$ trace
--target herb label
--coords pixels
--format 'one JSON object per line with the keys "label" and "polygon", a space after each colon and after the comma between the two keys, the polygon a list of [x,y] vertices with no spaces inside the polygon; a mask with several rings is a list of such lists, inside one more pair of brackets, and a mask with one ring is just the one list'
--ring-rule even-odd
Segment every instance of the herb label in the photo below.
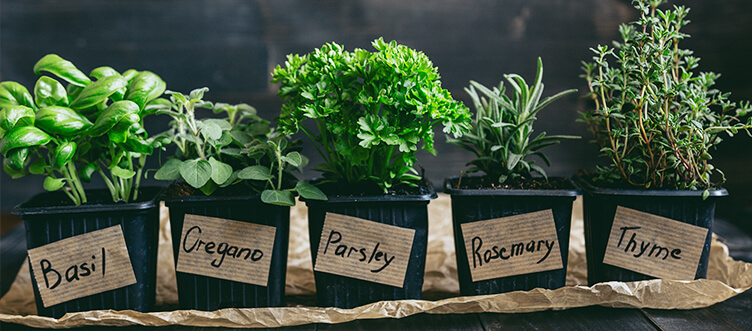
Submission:
{"label": "herb label", "polygon": [[331,213],[327,213],[321,235],[321,239],[318,249],[314,270],[402,288],[416,230],[403,228],[348,216]]}
{"label": "herb label", "polygon": [[178,260],[176,270],[181,272],[223,279],[262,286],[267,286],[274,242],[277,227],[204,216],[187,214],[185,216],[179,246]]}
{"label": "herb label", "polygon": [[37,283],[44,307],[48,307],[83,297],[127,286],[137,283],[129,257],[121,226],[117,225],[111,227],[67,238],[42,246],[28,250],[28,254],[34,277]]}
{"label": "herb label", "polygon": [[644,274],[659,278],[679,280],[694,280],[696,271],[709,229],[646,213],[623,207],[618,205],[607,246],[603,263],[623,268]]}
{"label": "herb label", "polygon": [[563,265],[552,210],[540,211],[500,218],[461,224],[461,228],[471,274],[472,281],[477,281],[550,270],[561,269]]}

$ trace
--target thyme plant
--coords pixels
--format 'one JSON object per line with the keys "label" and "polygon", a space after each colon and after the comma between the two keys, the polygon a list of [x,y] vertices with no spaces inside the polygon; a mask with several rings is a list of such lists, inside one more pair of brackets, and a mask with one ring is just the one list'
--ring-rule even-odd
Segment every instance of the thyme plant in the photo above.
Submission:
{"label": "thyme plant", "polygon": [[[592,50],[595,54],[591,63],[583,63],[584,76],[589,86],[589,96],[595,103],[595,110],[582,113],[582,119],[588,126],[600,148],[600,155],[610,161],[608,165],[597,167],[595,180],[616,185],[626,185],[646,189],[678,189],[705,190],[720,185],[726,178],[711,163],[711,149],[722,141],[722,132],[731,135],[752,129],[752,119],[742,120],[751,108],[749,102],[743,102],[738,105],[729,100],[729,95],[712,88],[720,75],[712,72],[696,72],[700,59],[694,56],[692,51],[680,48],[679,43],[690,36],[680,30],[689,22],[686,18],[690,8],[679,6],[664,10],[658,8],[665,0],[637,0],[632,3],[641,14],[637,21],[619,26],[621,38],[613,47],[600,45]],[[711,176],[714,172],[721,175],[720,181],[713,182]]]}
{"label": "thyme plant", "polygon": [[[444,125],[444,132],[460,136],[469,130],[470,115],[466,107],[452,98],[449,92],[441,87],[438,71],[425,54],[394,42],[378,39],[372,42],[375,52],[359,49],[349,52],[336,43],[328,43],[306,55],[288,55],[284,66],[277,66],[272,74],[273,82],[281,84],[278,94],[284,101],[279,121],[280,130],[288,135],[302,130],[310,139],[324,159],[324,163],[316,167],[327,180],[347,185],[375,184],[385,192],[391,187],[401,184],[415,186],[420,178],[413,167],[416,160],[415,152],[425,150],[435,154],[433,128],[439,124]],[[306,118],[314,122],[316,131],[301,124]]]}
{"label": "thyme plant", "polygon": [[547,178],[545,170],[530,159],[535,155],[550,166],[549,159],[541,152],[542,148],[560,143],[561,139],[575,139],[580,137],[562,135],[548,136],[543,132],[533,138],[533,125],[540,111],[558,98],[577,91],[572,89],[541,99],[544,90],[542,61],[538,57],[536,77],[532,85],[528,85],[524,78],[516,74],[503,75],[513,90],[511,98],[507,96],[503,81],[496,87],[490,89],[473,80],[465,90],[472,98],[476,113],[472,126],[471,132],[457,139],[448,139],[448,142],[472,152],[477,158],[467,164],[472,166],[467,172],[472,173],[480,171],[484,172],[494,184],[502,184],[516,180],[532,178],[532,173],[537,173]]}

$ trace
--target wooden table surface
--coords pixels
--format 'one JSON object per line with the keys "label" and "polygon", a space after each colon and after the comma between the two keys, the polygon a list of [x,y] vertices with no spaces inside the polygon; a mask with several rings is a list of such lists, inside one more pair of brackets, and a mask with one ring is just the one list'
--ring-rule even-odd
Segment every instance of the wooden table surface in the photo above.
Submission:
{"label": "wooden table surface", "polygon": [[[340,324],[314,324],[280,328],[275,330],[497,330],[502,329],[525,330],[664,330],[752,330],[752,289],[726,301],[707,308],[690,310],[618,309],[596,306],[563,310],[513,314],[493,313],[471,314],[420,314],[398,319],[359,320]],[[25,260],[24,231],[22,225],[13,223],[13,218],[4,213],[0,223],[14,224],[10,228],[0,226],[0,277],[3,295],[20,266]],[[748,226],[739,221],[733,222],[716,218],[713,231],[723,238],[729,248],[731,256],[736,259],[752,262],[752,225]],[[214,328],[174,326],[156,328],[150,327],[133,326],[116,328],[116,330],[228,330],[225,328]],[[0,323],[0,330],[35,330],[33,328],[7,323]],[[88,327],[80,329],[95,330],[102,327]]]}

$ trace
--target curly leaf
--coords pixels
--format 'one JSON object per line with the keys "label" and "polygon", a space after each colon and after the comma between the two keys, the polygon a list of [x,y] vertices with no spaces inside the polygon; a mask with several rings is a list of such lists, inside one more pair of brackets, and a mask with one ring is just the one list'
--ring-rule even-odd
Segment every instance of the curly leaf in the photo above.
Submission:
{"label": "curly leaf", "polygon": [[127,100],[122,100],[112,104],[101,113],[97,118],[93,126],[89,132],[90,135],[94,137],[100,136],[114,128],[120,121],[130,115],[139,113],[139,109],[138,105],[131,101]]}
{"label": "curly leaf", "polygon": [[35,103],[39,106],[37,107],[60,106],[66,107],[69,103],[66,90],[60,82],[48,76],[42,76],[37,81],[34,90]]}
{"label": "curly leaf", "polygon": [[274,177],[270,173],[269,168],[259,165],[251,166],[242,169],[238,174],[238,178],[242,179],[261,180],[269,180]]}
{"label": "curly leaf", "polygon": [[45,178],[43,185],[44,189],[48,191],[55,191],[61,188],[65,185],[64,179],[62,178],[57,178],[49,177],[49,176]]}
{"label": "curly leaf", "polygon": [[294,206],[295,202],[294,197],[292,193],[288,191],[276,190],[264,190],[261,195],[261,200],[265,203],[274,205],[285,206]]}
{"label": "curly leaf", "polygon": [[9,159],[5,158],[4,160],[3,158],[3,170],[14,179],[20,178],[25,176],[29,174],[22,170],[13,169],[10,165],[11,161]]}
{"label": "curly leaf", "polygon": [[26,88],[17,82],[8,81],[6,82],[0,82],[0,108],[16,105],[20,105],[35,109],[35,106],[31,95]]}
{"label": "curly leaf", "polygon": [[126,93],[123,99],[134,101],[139,107],[139,109],[143,109],[149,102],[159,97],[165,92],[166,86],[165,82],[160,77],[153,73],[148,71],[143,71],[131,80]]}
{"label": "curly leaf", "polygon": [[71,84],[82,87],[91,84],[91,79],[75,67],[71,62],[66,60],[55,54],[48,54],[38,61],[33,68],[34,73],[38,75],[43,71],[49,72],[65,80]]}
{"label": "curly leaf", "polygon": [[66,136],[72,136],[77,135],[92,127],[92,123],[87,118],[76,112],[71,108],[55,106],[50,106],[38,110],[36,114],[36,126],[52,134],[58,134]]}
{"label": "curly leaf", "polygon": [[2,130],[9,131],[18,126],[33,126],[35,119],[35,114],[32,108],[19,105],[8,106],[0,110],[0,127]]}
{"label": "curly leaf", "polygon": [[328,200],[327,196],[319,189],[315,186],[309,183],[301,181],[297,183],[295,189],[302,197],[306,199],[317,200]]}
{"label": "curly leaf", "polygon": [[8,152],[14,149],[38,146],[48,144],[52,139],[52,137],[43,131],[36,127],[30,126],[25,126],[23,127],[18,127],[9,132],[0,142],[0,154],[7,157]]}
{"label": "curly leaf", "polygon": [[52,165],[55,169],[59,169],[66,165],[72,159],[75,154],[77,145],[76,143],[71,141],[72,142],[65,142],[59,145],[55,150],[53,157],[53,161]]}
{"label": "curly leaf", "polygon": [[198,160],[194,159],[185,161],[180,165],[179,170],[181,177],[190,185],[195,188],[200,188],[206,184],[211,177],[212,168],[210,163],[205,160]]}
{"label": "curly leaf", "polygon": [[175,180],[180,178],[180,167],[183,162],[177,159],[170,159],[156,172],[154,178],[158,180]]}
{"label": "curly leaf", "polygon": [[93,163],[89,163],[84,166],[84,167],[80,168],[79,174],[81,179],[85,182],[91,182],[91,177],[94,172],[97,171],[98,167],[97,164]]}
{"label": "curly leaf", "polygon": [[105,77],[87,86],[81,91],[73,102],[71,102],[70,107],[76,109],[85,109],[101,103],[111,96],[127,86],[127,81],[120,76],[112,76],[108,77]]}

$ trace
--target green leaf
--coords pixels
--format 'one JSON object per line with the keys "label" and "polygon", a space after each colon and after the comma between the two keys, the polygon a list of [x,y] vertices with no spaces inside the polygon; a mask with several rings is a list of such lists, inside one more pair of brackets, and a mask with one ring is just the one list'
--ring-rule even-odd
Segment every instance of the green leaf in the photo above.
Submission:
{"label": "green leaf", "polygon": [[210,123],[200,122],[201,123],[200,127],[201,133],[206,139],[211,140],[219,140],[222,136],[222,130],[218,125],[214,123]]}
{"label": "green leaf", "polygon": [[90,76],[98,80],[103,78],[106,77],[117,76],[121,76],[119,72],[118,72],[114,69],[108,66],[101,66],[103,67],[98,67],[94,69],[90,72]]}
{"label": "green leaf", "polygon": [[25,87],[17,82],[8,81],[0,83],[0,109],[8,106],[19,105],[28,107],[34,109],[36,108],[31,95]]}
{"label": "green leaf", "polygon": [[18,148],[12,150],[8,153],[6,157],[7,165],[11,168],[15,170],[21,171],[25,168],[26,160],[29,155],[29,148]]}
{"label": "green leaf", "polygon": [[57,178],[49,177],[50,176],[46,177],[45,178],[43,185],[44,189],[48,191],[55,191],[61,188],[65,185],[65,182],[63,178]]}
{"label": "green leaf", "polygon": [[77,145],[76,142],[71,141],[69,142],[64,142],[55,148],[52,165],[54,169],[60,169],[73,159],[73,157],[75,154]]}
{"label": "green leaf", "polygon": [[264,190],[261,195],[261,200],[265,203],[274,205],[285,206],[294,206],[295,202],[293,194],[289,191],[273,190]]}
{"label": "green leaf", "polygon": [[139,110],[138,105],[131,101],[123,100],[124,101],[119,101],[112,104],[103,111],[97,118],[93,126],[89,132],[90,135],[94,137],[100,136],[114,128],[122,119],[133,114],[138,114]]}
{"label": "green leaf", "polygon": [[312,184],[305,182],[301,181],[296,184],[295,189],[303,198],[313,200],[328,200],[327,196],[318,188]]}
{"label": "green leaf", "polygon": [[198,189],[205,185],[207,181],[211,178],[212,169],[211,165],[208,161],[204,160],[192,159],[194,160],[186,160],[180,165],[179,170],[181,177],[191,186]]}
{"label": "green leaf", "polygon": [[284,156],[284,160],[294,167],[300,167],[303,161],[302,158],[301,154],[295,151],[293,151]]}
{"label": "green leaf", "polygon": [[47,76],[42,76],[37,81],[34,90],[35,101],[38,107],[59,106],[68,107],[69,102],[66,90],[61,83],[54,79]]}
{"label": "green leaf", "polygon": [[79,174],[81,178],[84,182],[91,182],[91,177],[94,172],[97,171],[98,167],[96,163],[88,163],[81,168],[80,169]]}
{"label": "green leaf", "polygon": [[75,136],[89,129],[93,125],[87,118],[70,108],[57,106],[50,106],[39,109],[36,113],[36,126],[50,133],[68,136]]}
{"label": "green leaf", "polygon": [[210,157],[209,162],[211,164],[212,170],[211,177],[214,182],[218,184],[222,184],[226,182],[230,177],[233,171],[232,166],[217,160],[213,157]]}
{"label": "green leaf", "polygon": [[114,166],[111,170],[112,175],[121,178],[125,179],[132,178],[137,173],[134,171],[129,169],[125,169],[118,166]]}
{"label": "green leaf", "polygon": [[180,172],[180,167],[183,161],[176,159],[169,159],[155,174],[154,178],[158,180],[165,180],[169,181],[179,179],[181,175]]}
{"label": "green leaf", "polygon": [[101,103],[113,94],[127,86],[127,81],[123,78],[119,76],[111,76],[109,77],[105,77],[90,84],[81,91],[73,102],[71,102],[70,107],[76,109],[85,109]]}
{"label": "green leaf", "polygon": [[43,131],[36,127],[30,126],[25,126],[23,127],[17,127],[8,133],[6,135],[0,142],[0,154],[6,157],[9,151],[18,148],[24,148],[38,146],[48,144],[52,139],[52,137]]}
{"label": "green leaf", "polygon": [[200,188],[200,189],[206,196],[210,195],[220,187],[213,181],[211,180],[208,180],[205,185]]}
{"label": "green leaf", "polygon": [[2,130],[9,131],[16,127],[26,126],[30,126],[34,125],[35,119],[35,115],[34,110],[28,107],[20,105],[15,105],[13,106],[8,106],[0,110],[0,127]]}
{"label": "green leaf", "polygon": [[139,107],[139,109],[143,109],[149,102],[161,96],[166,91],[166,83],[157,75],[148,71],[143,71],[131,80],[124,99],[134,101]]}
{"label": "green leaf", "polygon": [[38,175],[44,174],[46,172],[47,168],[46,160],[43,158],[38,158],[37,160],[32,163],[29,167],[29,171],[31,174]]}
{"label": "green leaf", "polygon": [[242,179],[261,180],[269,180],[274,177],[270,173],[269,168],[259,165],[251,166],[242,169],[238,174],[238,178]]}
{"label": "green leaf", "polygon": [[65,80],[71,84],[78,86],[87,86],[92,82],[84,73],[79,70],[70,62],[62,58],[55,54],[48,54],[38,61],[33,68],[34,73],[38,75],[43,71],[49,72]]}

